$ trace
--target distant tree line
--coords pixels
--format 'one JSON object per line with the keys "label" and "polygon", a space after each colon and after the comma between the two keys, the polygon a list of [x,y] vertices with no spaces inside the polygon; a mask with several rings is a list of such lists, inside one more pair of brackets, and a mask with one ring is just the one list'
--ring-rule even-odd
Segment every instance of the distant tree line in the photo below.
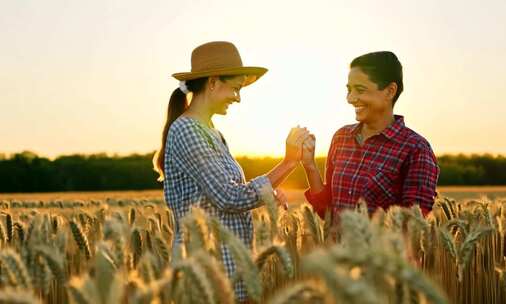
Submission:
{"label": "distant tree line", "polygon": [[62,156],[52,160],[27,152],[23,152],[0,160],[0,192],[45,192],[60,191],[125,190],[130,189],[135,190],[160,188],[161,186],[156,180],[157,176],[152,169],[151,160],[151,155],[132,155],[123,157],[109,156],[104,154],[88,155],[78,155]]}
{"label": "distant tree line", "polygon": [[[149,189],[162,189],[162,184],[156,181],[157,175],[152,168],[152,154],[121,156],[110,156],[105,154],[61,156],[53,160],[39,156],[30,152],[24,152],[7,156],[0,154],[0,192],[35,192],[68,191],[130,190]],[[438,162],[441,169],[439,180],[439,185],[506,185],[506,157],[486,155],[443,155],[438,157]],[[247,179],[266,173],[279,162],[280,158],[258,158],[240,157],[236,158],[243,168]],[[303,169],[299,167],[284,183],[285,187],[306,188],[306,182]],[[323,175],[325,158],[318,158],[317,162]]]}

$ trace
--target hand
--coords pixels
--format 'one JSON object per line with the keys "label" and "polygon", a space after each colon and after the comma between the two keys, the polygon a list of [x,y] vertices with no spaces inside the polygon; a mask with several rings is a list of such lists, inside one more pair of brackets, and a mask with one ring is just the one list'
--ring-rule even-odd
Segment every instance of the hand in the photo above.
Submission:
{"label": "hand", "polygon": [[273,193],[278,203],[278,206],[282,207],[284,210],[288,210],[288,201],[287,197],[283,191],[278,188],[276,188]]}
{"label": "hand", "polygon": [[295,127],[291,129],[289,134],[286,140],[286,144],[285,161],[295,163],[299,162],[302,156],[302,144],[307,138],[310,134],[306,128]]}
{"label": "hand", "polygon": [[303,142],[302,155],[301,161],[304,167],[306,168],[310,167],[315,166],[315,136],[311,133],[308,138]]}

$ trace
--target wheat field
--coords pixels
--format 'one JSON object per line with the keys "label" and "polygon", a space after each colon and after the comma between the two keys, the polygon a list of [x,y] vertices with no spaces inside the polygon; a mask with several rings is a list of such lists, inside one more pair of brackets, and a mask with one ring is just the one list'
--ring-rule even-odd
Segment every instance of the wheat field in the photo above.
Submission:
{"label": "wheat field", "polygon": [[[234,303],[233,284],[238,280],[244,281],[251,303],[506,303],[505,255],[506,202],[500,199],[456,200],[440,198],[430,215],[424,219],[418,207],[406,208],[394,207],[368,214],[365,204],[360,204],[357,209],[343,212],[339,221],[322,220],[305,203],[294,203],[288,211],[278,208],[272,196],[264,195],[265,206],[254,211],[254,244],[252,252],[217,221],[196,207],[182,222],[184,245],[178,253],[171,249],[175,226],[174,218],[157,191],[151,193],[131,193],[124,199],[125,193],[104,193],[99,197],[84,193],[80,197],[73,194],[63,198],[12,197],[0,199],[0,303]],[[221,243],[227,244],[237,266],[236,277],[228,278],[221,263]],[[290,200],[297,200],[297,193],[289,193]]]}

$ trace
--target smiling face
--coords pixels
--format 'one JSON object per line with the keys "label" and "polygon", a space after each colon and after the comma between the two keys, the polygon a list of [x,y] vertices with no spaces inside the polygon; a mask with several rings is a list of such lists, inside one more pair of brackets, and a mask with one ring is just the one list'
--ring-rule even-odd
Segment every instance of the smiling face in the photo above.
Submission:
{"label": "smiling face", "polygon": [[226,114],[229,105],[235,102],[240,102],[240,91],[245,81],[246,77],[242,75],[231,78],[221,79],[218,77],[211,77],[208,84],[211,101],[211,105],[213,113],[222,115]]}
{"label": "smiling face", "polygon": [[347,87],[348,92],[347,97],[347,101],[355,108],[356,120],[363,123],[370,124],[383,120],[387,117],[392,115],[393,110],[392,101],[396,88],[396,84],[392,83],[381,90],[379,89],[377,84],[370,80],[367,74],[366,74],[358,67],[350,68]]}

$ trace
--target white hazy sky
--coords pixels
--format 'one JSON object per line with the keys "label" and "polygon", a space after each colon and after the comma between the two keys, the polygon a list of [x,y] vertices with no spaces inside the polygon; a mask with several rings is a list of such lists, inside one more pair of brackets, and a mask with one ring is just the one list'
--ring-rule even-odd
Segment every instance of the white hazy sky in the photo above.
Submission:
{"label": "white hazy sky", "polygon": [[51,157],[63,154],[104,152],[121,154],[150,152],[158,148],[169,96],[178,83],[169,74],[190,70],[190,52],[199,44],[214,40],[232,41],[239,48],[245,64],[265,66],[270,70],[260,81],[242,91],[242,103],[230,106],[228,116],[215,118],[216,125],[225,134],[234,155],[279,155],[283,153],[285,137],[292,126],[299,124],[308,127],[317,136],[317,153],[325,156],[333,133],[342,125],[355,122],[353,110],[345,101],[348,64],[354,57],[370,51],[391,50],[397,54],[404,66],[405,91],[396,105],[395,113],[404,115],[407,125],[427,138],[437,153],[506,153],[506,97],[506,1],[442,1],[438,0],[412,1],[273,1],[142,1],[0,0],[0,152],[12,153],[27,150]]}

